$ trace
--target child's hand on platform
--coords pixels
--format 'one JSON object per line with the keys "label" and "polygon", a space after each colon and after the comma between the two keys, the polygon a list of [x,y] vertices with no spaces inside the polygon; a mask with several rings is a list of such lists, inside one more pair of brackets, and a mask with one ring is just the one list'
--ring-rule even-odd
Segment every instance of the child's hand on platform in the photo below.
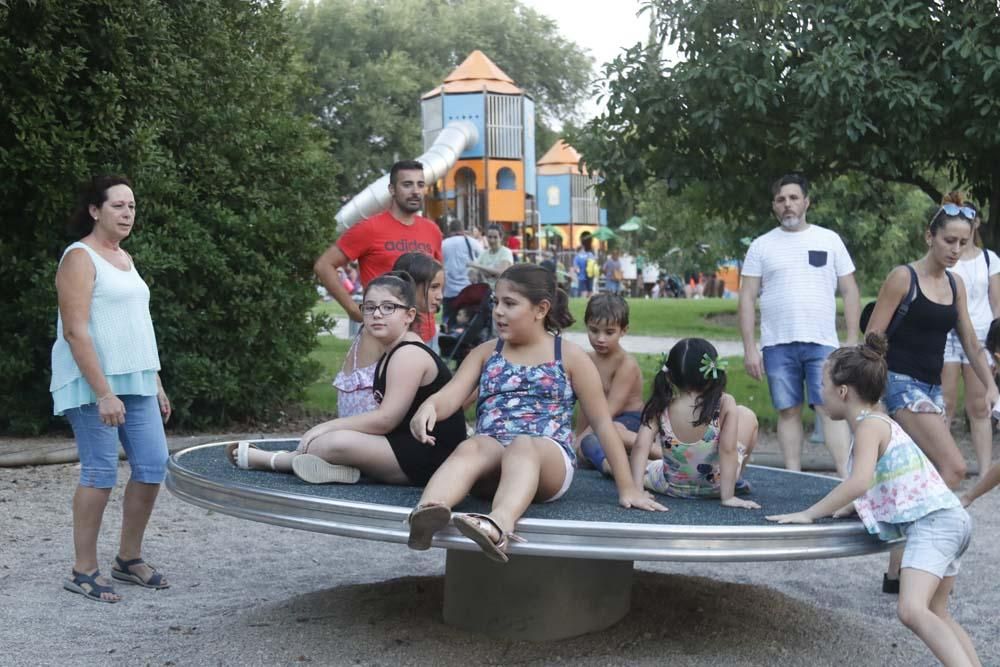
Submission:
{"label": "child's hand on platform", "polygon": [[855,513],[855,507],[853,502],[849,503],[832,514],[832,518],[841,518],[849,516]]}
{"label": "child's hand on platform", "polygon": [[765,518],[770,521],[776,522],[780,524],[812,524],[814,519],[804,512],[798,512],[787,514],[766,516]]}
{"label": "child's hand on platform", "polygon": [[627,508],[642,509],[648,511],[668,511],[668,508],[655,501],[647,492],[632,488],[625,492],[620,493],[619,503],[622,507]]}
{"label": "child's hand on platform", "polygon": [[425,401],[417,411],[411,420],[410,425],[411,432],[418,442],[431,445],[435,445],[435,439],[430,433],[434,429],[436,422],[436,410],[434,405],[429,401]]}
{"label": "child's hand on platform", "polygon": [[754,501],[747,500],[735,497],[734,497],[721,501],[721,505],[727,507],[745,509],[761,509],[760,505]]}

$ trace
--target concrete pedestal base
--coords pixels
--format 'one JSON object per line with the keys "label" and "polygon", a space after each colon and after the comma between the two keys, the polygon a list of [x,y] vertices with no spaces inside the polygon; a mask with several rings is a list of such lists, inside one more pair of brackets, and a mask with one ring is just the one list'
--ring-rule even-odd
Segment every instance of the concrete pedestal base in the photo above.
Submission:
{"label": "concrete pedestal base", "polygon": [[558,640],[604,629],[621,620],[630,609],[633,561],[620,561],[514,555],[507,564],[494,563],[479,552],[449,550],[447,554],[444,599],[444,621],[450,625],[499,638],[529,640]]}

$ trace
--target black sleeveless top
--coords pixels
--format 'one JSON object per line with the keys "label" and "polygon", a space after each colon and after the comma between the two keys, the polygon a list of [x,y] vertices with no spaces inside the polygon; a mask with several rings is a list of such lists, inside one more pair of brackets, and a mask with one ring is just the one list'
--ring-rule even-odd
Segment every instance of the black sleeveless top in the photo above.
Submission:
{"label": "black sleeveless top", "polygon": [[427,352],[434,360],[437,367],[437,375],[429,384],[419,387],[406,414],[397,427],[386,436],[401,468],[414,485],[424,485],[452,451],[466,438],[466,427],[463,413],[461,409],[444,419],[439,418],[431,434],[435,439],[435,445],[419,443],[410,431],[410,421],[424,401],[443,387],[452,377],[451,371],[439,356],[421,342],[405,341],[380,358],[376,366],[373,388],[376,400],[380,403],[385,392],[387,367],[392,355],[404,346],[415,345]]}
{"label": "black sleeveless top", "polygon": [[946,272],[952,290],[952,303],[947,305],[938,304],[927,299],[916,280],[916,295],[901,323],[889,339],[887,362],[889,371],[903,374],[932,385],[940,385],[946,339],[949,332],[955,327],[958,318],[956,286],[953,277]]}

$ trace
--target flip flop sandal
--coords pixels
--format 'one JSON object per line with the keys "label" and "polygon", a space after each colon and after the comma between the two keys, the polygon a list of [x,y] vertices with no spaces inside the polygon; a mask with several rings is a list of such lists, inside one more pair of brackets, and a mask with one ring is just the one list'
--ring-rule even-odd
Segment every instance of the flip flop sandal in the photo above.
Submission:
{"label": "flip flop sandal", "polygon": [[[246,441],[239,441],[241,442],[232,443],[226,446],[225,451],[226,458],[230,463],[239,468],[245,470],[249,470],[250,468],[248,455],[249,449],[260,449],[255,445]],[[233,456],[234,450],[236,453],[236,457]]]}
{"label": "flip flop sandal", "polygon": [[356,484],[360,478],[360,469],[350,466],[332,464],[317,456],[309,454],[296,455],[292,460],[292,471],[300,480],[313,484],[325,484],[329,483]]}
{"label": "flip flop sandal", "polygon": [[[453,520],[457,530],[477,544],[488,558],[497,562],[506,563],[509,559],[506,550],[511,542],[524,542],[527,541],[513,533],[506,533],[490,516],[479,514],[469,513],[456,516]],[[494,541],[490,533],[487,529],[487,525],[494,527],[500,536],[499,540]]]}
{"label": "flip flop sandal", "polygon": [[407,545],[411,550],[427,550],[431,547],[434,534],[447,526],[451,518],[451,510],[443,505],[431,504],[416,507],[408,517],[408,521],[410,529]]}
{"label": "flip flop sandal", "polygon": [[72,570],[73,578],[63,583],[63,588],[71,592],[83,595],[86,598],[97,602],[112,603],[117,603],[121,599],[106,599],[101,596],[106,593],[117,594],[112,586],[98,583],[97,579],[100,575],[99,569],[91,575],[89,575]]}
{"label": "flip flop sandal", "polygon": [[156,589],[163,589],[168,588],[170,584],[165,582],[162,574],[156,571],[154,567],[149,565],[152,572],[148,579],[143,580],[139,575],[131,571],[131,568],[138,565],[145,564],[145,562],[142,558],[138,558],[127,561],[123,561],[119,556],[115,556],[116,565],[111,568],[111,577],[116,580],[141,586],[145,588]]}

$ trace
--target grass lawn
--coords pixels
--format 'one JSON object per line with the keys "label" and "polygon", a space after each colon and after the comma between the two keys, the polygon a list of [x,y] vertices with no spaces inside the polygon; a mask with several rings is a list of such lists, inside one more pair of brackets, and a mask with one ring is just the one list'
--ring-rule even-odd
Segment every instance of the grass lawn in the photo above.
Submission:
{"label": "grass lawn", "polygon": [[[320,336],[316,350],[311,355],[323,368],[319,378],[305,389],[305,399],[301,408],[310,413],[331,414],[336,413],[336,391],[330,383],[339,370],[348,351],[349,342],[330,336]],[[762,428],[773,430],[776,425],[776,414],[771,404],[766,382],[757,382],[747,376],[743,368],[743,360],[739,357],[729,357],[728,390],[740,404],[746,405],[756,413]],[[637,358],[643,373],[645,383],[644,396],[648,397],[654,377],[658,369],[659,359],[656,355],[638,354]],[[803,417],[807,428],[813,423],[813,412],[806,410]]]}
{"label": "grass lawn", "polygon": [[[629,299],[630,315],[629,332],[634,335],[673,337],[700,337],[712,340],[740,340],[737,316],[737,299]],[[574,297],[569,305],[576,322],[569,331],[585,332],[584,317],[587,299]],[[338,303],[332,302],[317,302],[314,312],[324,313],[338,319],[347,317]],[[839,322],[841,339],[845,335],[842,318]],[[842,314],[842,301],[837,299],[838,313]]]}

